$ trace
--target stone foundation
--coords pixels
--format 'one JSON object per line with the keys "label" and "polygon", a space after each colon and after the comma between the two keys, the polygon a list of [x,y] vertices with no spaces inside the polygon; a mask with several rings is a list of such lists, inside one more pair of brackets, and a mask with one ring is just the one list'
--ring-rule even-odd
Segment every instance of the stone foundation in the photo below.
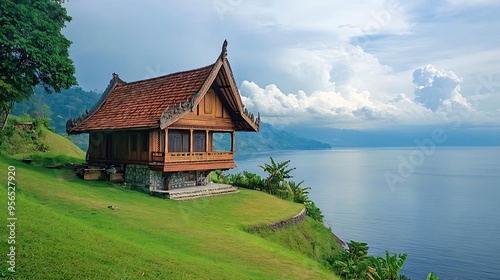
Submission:
{"label": "stone foundation", "polygon": [[163,179],[161,171],[157,171],[149,169],[148,165],[142,165],[128,164],[125,169],[125,181],[126,181],[143,189],[147,189],[151,190],[158,189],[164,189]]}
{"label": "stone foundation", "polygon": [[187,172],[179,172],[175,173],[169,173],[167,176],[167,183],[168,189],[173,189],[185,187],[191,187],[196,185],[196,182],[191,174]]}
{"label": "stone foundation", "polygon": [[125,169],[125,181],[146,191],[172,189],[199,186],[204,186],[210,183],[210,171],[199,171],[168,173],[164,177],[163,172],[152,170],[146,165],[128,164]]}
{"label": "stone foundation", "polygon": [[150,190],[157,189],[164,189],[165,187],[164,183],[164,179],[161,171],[150,170],[149,174],[150,180]]}
{"label": "stone foundation", "polygon": [[202,186],[206,185],[210,182],[209,173],[208,171],[198,171],[194,172],[182,172],[170,173],[166,175],[168,189],[174,189],[187,187]]}
{"label": "stone foundation", "polygon": [[196,174],[197,181],[197,185],[204,186],[210,183],[211,182],[210,177],[210,171],[197,171]]}

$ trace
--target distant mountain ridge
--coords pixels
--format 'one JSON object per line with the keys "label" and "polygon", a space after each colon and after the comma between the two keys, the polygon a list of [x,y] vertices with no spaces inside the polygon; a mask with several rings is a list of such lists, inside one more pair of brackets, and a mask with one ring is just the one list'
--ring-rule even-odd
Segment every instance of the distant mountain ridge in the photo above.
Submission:
{"label": "distant mountain ridge", "polygon": [[275,150],[306,150],[329,149],[331,148],[330,144],[297,136],[295,134],[282,130],[277,129],[270,124],[266,123],[260,123],[260,130],[258,133],[246,132],[238,132],[236,135],[236,143],[238,151],[252,151]]}

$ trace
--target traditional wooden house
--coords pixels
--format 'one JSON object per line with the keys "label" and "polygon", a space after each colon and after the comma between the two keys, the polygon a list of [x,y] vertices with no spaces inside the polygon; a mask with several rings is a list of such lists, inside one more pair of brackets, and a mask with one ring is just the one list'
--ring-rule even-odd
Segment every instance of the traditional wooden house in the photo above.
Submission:
{"label": "traditional wooden house", "polygon": [[[235,131],[259,131],[260,116],[256,117],[245,109],[238,91],[227,56],[227,42],[225,41],[220,55],[213,64],[196,69],[128,83],[122,80],[114,73],[109,85],[101,98],[93,108],[81,116],[67,121],[66,129],[69,134],[89,133],[89,148],[87,152],[87,161],[90,166],[100,166],[106,168],[113,165],[123,169],[126,181],[148,187],[152,190],[160,190],[207,184],[209,172],[218,169],[224,170],[234,168]],[[228,145],[216,145],[222,142]]]}

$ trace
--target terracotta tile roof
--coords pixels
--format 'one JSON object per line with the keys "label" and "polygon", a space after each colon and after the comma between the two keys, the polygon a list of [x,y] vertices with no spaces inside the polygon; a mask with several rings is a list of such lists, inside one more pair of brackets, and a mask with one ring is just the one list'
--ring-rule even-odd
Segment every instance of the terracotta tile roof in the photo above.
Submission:
{"label": "terracotta tile roof", "polygon": [[72,132],[82,132],[96,130],[155,127],[158,127],[161,114],[166,107],[185,102],[191,99],[200,89],[203,83],[207,78],[214,65],[214,64],[202,68],[181,72],[175,73],[160,77],[117,85],[109,94],[102,105],[89,117],[71,129]]}

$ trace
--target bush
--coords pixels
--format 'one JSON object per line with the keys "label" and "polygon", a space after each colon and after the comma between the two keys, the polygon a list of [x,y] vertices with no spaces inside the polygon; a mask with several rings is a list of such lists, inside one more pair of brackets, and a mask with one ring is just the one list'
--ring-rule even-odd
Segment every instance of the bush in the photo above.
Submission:
{"label": "bush", "polygon": [[[42,128],[43,120],[37,119],[32,119],[26,115],[20,116],[22,117],[10,116],[4,129],[0,131],[0,151],[9,154],[15,154],[30,153],[40,151],[44,152],[47,151],[47,147],[43,142],[44,133]],[[33,126],[18,126],[19,122],[33,122]]]}
{"label": "bush", "polygon": [[33,123],[34,129],[36,130],[40,130],[41,127],[44,127],[52,131],[53,131],[56,129],[50,125],[50,119],[46,117],[40,117],[38,118],[34,118]]}
{"label": "bush", "polygon": [[324,217],[321,210],[316,206],[314,202],[309,200],[305,204],[306,209],[309,216],[315,220],[319,222],[323,222],[323,219]]}
{"label": "bush", "polygon": [[260,176],[250,172],[244,171],[243,172],[243,176],[246,180],[247,184],[247,188],[256,190],[260,190],[264,189],[265,182],[264,182]]}

